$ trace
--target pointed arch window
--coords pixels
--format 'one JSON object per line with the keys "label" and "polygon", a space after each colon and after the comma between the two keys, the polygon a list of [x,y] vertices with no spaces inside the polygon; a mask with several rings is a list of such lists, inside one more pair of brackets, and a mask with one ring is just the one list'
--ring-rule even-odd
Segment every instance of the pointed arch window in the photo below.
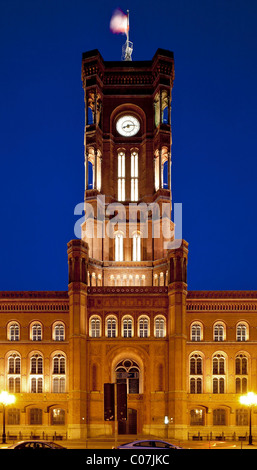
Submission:
{"label": "pointed arch window", "polygon": [[131,200],[133,201],[137,201],[138,199],[138,152],[136,151],[132,151],[131,154]]}
{"label": "pointed arch window", "polygon": [[123,151],[119,151],[118,154],[118,200],[121,201],[125,201],[125,152]]}

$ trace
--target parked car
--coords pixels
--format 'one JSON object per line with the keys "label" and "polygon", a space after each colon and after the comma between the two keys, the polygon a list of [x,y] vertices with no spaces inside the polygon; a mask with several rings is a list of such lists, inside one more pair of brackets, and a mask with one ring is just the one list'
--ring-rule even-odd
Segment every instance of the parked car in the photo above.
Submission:
{"label": "parked car", "polygon": [[166,449],[164,450],[171,449],[181,449],[183,448],[165,441],[159,440],[137,440],[132,442],[123,444],[117,447],[117,449],[134,449],[134,450],[138,449],[138,450],[143,449],[152,450],[150,449],[159,450]]}
{"label": "parked car", "polygon": [[20,441],[13,445],[8,447],[8,449],[64,449],[66,448],[52,441],[36,440],[26,440],[24,441]]}

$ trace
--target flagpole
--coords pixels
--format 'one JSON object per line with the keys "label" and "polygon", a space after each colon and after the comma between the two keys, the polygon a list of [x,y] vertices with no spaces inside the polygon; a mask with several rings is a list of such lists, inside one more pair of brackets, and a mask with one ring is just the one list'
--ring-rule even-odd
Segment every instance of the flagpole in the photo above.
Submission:
{"label": "flagpole", "polygon": [[127,43],[129,40],[129,10],[127,10]]}

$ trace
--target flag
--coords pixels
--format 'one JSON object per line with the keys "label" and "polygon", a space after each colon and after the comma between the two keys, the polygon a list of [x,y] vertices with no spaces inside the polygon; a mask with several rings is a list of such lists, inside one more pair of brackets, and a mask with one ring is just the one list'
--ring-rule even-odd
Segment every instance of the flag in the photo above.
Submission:
{"label": "flag", "polygon": [[128,16],[121,11],[123,10],[118,9],[116,10],[115,10],[112,16],[110,23],[110,30],[115,34],[123,33],[127,34],[128,32],[129,27],[128,22]]}

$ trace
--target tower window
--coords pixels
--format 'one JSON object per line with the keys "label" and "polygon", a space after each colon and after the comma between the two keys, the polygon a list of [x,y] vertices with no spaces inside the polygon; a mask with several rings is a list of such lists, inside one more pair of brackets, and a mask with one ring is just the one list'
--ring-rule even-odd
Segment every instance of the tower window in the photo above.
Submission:
{"label": "tower window", "polygon": [[134,233],[133,236],[133,245],[132,260],[135,261],[141,261],[141,235],[138,233]]}
{"label": "tower window", "polygon": [[119,232],[118,231],[115,235],[115,261],[123,261],[123,234]]}
{"label": "tower window", "polygon": [[125,201],[125,153],[122,151],[121,150],[118,154],[118,200],[121,201]]}
{"label": "tower window", "polygon": [[134,151],[131,154],[131,200],[133,201],[137,201],[138,199],[138,152]]}

